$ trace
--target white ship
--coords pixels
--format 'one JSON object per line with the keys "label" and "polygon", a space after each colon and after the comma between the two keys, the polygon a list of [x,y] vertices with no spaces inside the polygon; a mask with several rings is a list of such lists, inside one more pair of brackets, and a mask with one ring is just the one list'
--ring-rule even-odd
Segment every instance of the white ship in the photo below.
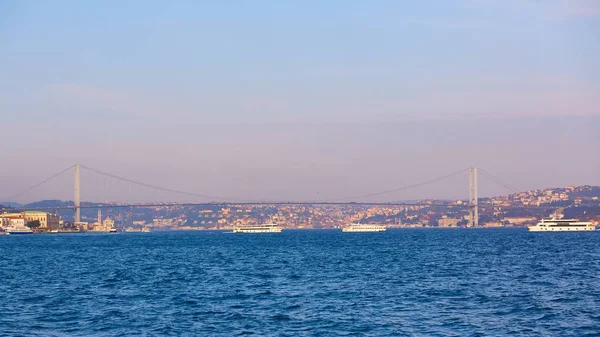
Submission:
{"label": "white ship", "polygon": [[23,234],[32,234],[33,232],[29,227],[21,225],[15,225],[17,226],[12,226],[5,228],[5,231],[10,234],[12,235]]}
{"label": "white ship", "polygon": [[265,224],[258,224],[239,226],[234,227],[233,232],[236,233],[280,233],[283,229],[278,224],[272,223]]}
{"label": "white ship", "polygon": [[535,232],[556,231],[593,231],[596,229],[592,222],[581,222],[575,219],[566,219],[548,218],[542,220],[534,226],[529,226],[527,230]]}
{"label": "white ship", "polygon": [[343,228],[342,231],[345,232],[384,232],[386,231],[386,227],[382,225],[374,224],[365,224],[353,223],[348,226]]}

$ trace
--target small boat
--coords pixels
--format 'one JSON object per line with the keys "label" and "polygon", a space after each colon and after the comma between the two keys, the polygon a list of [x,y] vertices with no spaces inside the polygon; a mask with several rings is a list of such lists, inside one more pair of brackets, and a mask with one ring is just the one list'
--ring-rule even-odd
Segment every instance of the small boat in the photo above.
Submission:
{"label": "small boat", "polygon": [[341,232],[385,232],[387,228],[385,226],[377,224],[367,224],[353,223],[348,226],[343,228]]}
{"label": "small boat", "polygon": [[236,233],[280,233],[283,229],[278,224],[272,223],[265,224],[256,224],[240,226],[234,227],[233,232]]}
{"label": "small boat", "polygon": [[117,233],[117,229],[113,227],[111,229],[110,227],[109,233]]}
{"label": "small boat", "polygon": [[9,236],[10,234],[10,233],[2,231],[0,231],[0,236]]}

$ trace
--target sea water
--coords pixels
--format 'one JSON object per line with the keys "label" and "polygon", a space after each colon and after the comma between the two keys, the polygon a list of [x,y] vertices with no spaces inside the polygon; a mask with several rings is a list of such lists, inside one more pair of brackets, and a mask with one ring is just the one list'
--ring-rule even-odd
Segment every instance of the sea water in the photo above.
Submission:
{"label": "sea water", "polygon": [[183,335],[216,336],[249,335],[306,336],[354,335],[393,336],[401,335],[420,336],[589,336],[600,335],[600,232],[531,233],[521,229],[398,229],[380,233],[343,233],[338,230],[288,230],[278,234],[233,234],[222,232],[174,232],[0,236],[0,334],[11,336],[92,336],[178,336]]}

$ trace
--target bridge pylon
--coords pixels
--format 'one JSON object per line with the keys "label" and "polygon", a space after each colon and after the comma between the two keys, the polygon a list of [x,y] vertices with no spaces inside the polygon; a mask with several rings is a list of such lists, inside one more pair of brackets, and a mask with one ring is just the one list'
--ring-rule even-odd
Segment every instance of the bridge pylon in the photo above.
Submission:
{"label": "bridge pylon", "polygon": [[469,168],[469,203],[470,209],[469,207],[470,217],[470,227],[479,227],[479,220],[478,197],[478,173],[476,167]]}
{"label": "bridge pylon", "polygon": [[80,222],[80,165],[76,164],[74,168],[74,222],[76,223]]}

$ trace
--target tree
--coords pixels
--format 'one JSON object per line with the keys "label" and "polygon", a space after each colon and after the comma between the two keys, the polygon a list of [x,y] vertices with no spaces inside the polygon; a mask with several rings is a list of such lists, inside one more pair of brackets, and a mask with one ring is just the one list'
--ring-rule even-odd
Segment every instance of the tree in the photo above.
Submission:
{"label": "tree", "polygon": [[39,220],[35,220],[33,221],[29,221],[27,224],[28,227],[32,229],[37,228],[41,227],[40,226],[40,222]]}

